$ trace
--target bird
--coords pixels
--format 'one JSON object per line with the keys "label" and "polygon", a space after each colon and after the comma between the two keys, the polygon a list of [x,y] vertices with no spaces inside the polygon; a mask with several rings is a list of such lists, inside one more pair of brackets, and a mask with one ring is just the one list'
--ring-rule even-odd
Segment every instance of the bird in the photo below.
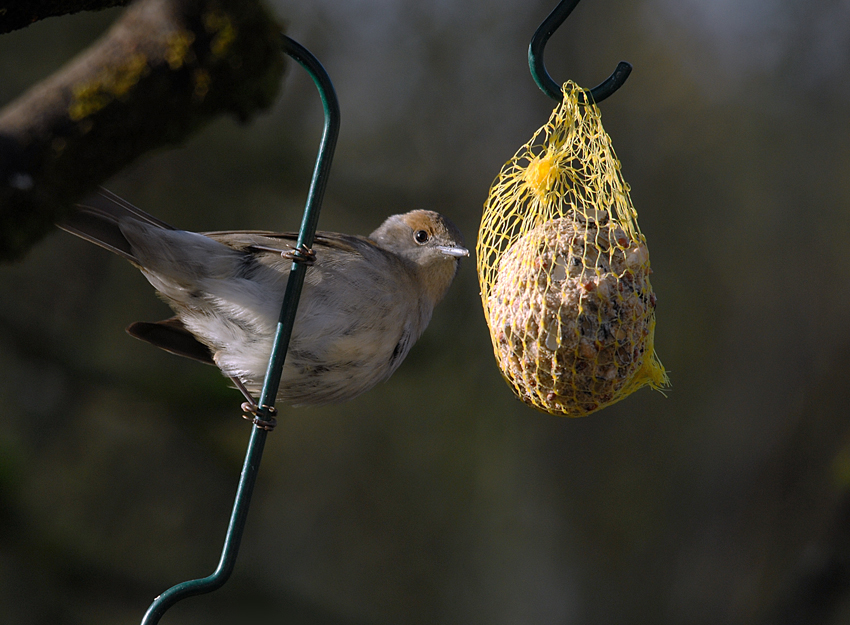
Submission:
{"label": "bird", "polygon": [[[311,250],[298,257],[309,259],[276,400],[294,406],[340,403],[352,399],[392,376],[429,323],[435,306],[443,299],[457,273],[461,257],[469,256],[461,232],[447,217],[428,209],[389,216],[369,237],[317,231]],[[239,388],[251,404],[264,382],[298,234],[266,231],[224,231],[197,233],[177,229],[138,208],[103,187],[77,205],[58,227],[110,251],[134,264],[176,315],[162,321],[133,323],[127,333],[172,353],[216,366]]]}

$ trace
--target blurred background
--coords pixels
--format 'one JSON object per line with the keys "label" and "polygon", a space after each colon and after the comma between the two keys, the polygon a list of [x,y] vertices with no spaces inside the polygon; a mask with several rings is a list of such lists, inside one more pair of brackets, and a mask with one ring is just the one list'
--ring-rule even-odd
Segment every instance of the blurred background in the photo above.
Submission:
{"label": "blurred background", "polygon": [[[468,260],[424,335],[392,379],[350,403],[319,409],[284,409],[267,445],[235,573],[223,590],[177,604],[162,623],[423,624],[850,623],[850,121],[850,1],[802,3],[786,0],[586,0],[550,40],[545,58],[552,77],[594,87],[624,58],[636,68],[623,88],[600,106],[650,246],[658,304],[656,346],[674,385],[666,397],[646,389],[586,419],[570,420],[537,413],[516,400],[498,374],[481,308],[473,259]],[[168,355],[124,334],[127,324],[170,315],[140,273],[118,258],[58,230],[19,263],[0,267],[0,615],[16,624],[138,624],[153,597],[177,582],[208,575],[217,563],[250,430],[238,409],[241,398],[214,369]],[[529,38],[556,1],[277,0],[272,6],[290,35],[316,53],[336,83],[343,125],[319,228],[368,235],[387,215],[417,208],[439,209],[457,222],[473,248],[486,192],[502,165],[547,119],[555,104],[535,87],[525,62]],[[151,154],[111,181],[109,188],[172,224],[190,230],[297,229],[321,132],[322,112],[312,81],[291,62],[277,107],[246,125],[221,119],[178,149]],[[122,11],[52,18],[0,38],[0,104],[6,104],[92,43]]]}

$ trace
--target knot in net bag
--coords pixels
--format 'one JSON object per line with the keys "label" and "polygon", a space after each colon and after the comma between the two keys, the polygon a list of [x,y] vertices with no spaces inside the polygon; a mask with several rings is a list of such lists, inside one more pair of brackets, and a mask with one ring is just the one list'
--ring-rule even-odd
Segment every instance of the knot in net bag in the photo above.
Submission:
{"label": "knot in net bag", "polygon": [[655,297],[648,277],[651,272],[646,240],[638,228],[636,213],[608,135],[603,129],[597,105],[585,103],[585,91],[570,81],[563,86],[564,99],[544,126],[506,163],[491,188],[484,209],[476,251],[483,306],[499,368],[520,400],[550,414],[579,417],[613,404],[646,384],[658,390],[668,385],[667,376],[654,351]]}

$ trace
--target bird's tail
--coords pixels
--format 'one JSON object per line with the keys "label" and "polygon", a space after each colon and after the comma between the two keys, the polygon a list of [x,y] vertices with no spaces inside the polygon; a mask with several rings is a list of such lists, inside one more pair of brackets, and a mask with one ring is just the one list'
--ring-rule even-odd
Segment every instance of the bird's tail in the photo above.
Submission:
{"label": "bird's tail", "polygon": [[167,230],[176,230],[172,226],[139,209],[120,197],[101,187],[97,192],[77,204],[74,211],[64,220],[57,224],[58,227],[121,256],[136,265],[141,264],[133,253],[132,247],[122,231],[119,224],[123,220],[129,219]]}

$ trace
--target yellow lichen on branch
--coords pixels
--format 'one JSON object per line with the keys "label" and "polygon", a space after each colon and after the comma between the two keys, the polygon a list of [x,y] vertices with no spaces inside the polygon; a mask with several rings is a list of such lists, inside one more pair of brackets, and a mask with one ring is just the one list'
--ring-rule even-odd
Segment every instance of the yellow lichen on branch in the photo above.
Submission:
{"label": "yellow lichen on branch", "polygon": [[230,16],[220,9],[214,9],[204,14],[203,21],[206,32],[214,36],[210,45],[211,51],[215,59],[220,59],[225,57],[237,37],[237,30]]}
{"label": "yellow lichen on branch", "polygon": [[125,62],[117,66],[104,68],[94,80],[80,84],[72,88],[73,97],[68,108],[69,117],[74,121],[79,121],[102,109],[114,100],[126,95],[150,69],[147,63],[147,58],[144,54],[138,53],[133,55]]}
{"label": "yellow lichen on branch", "polygon": [[185,29],[180,29],[168,38],[166,46],[165,59],[171,70],[179,70],[187,60],[192,60],[194,56],[191,51],[191,47],[195,40],[195,34]]}

